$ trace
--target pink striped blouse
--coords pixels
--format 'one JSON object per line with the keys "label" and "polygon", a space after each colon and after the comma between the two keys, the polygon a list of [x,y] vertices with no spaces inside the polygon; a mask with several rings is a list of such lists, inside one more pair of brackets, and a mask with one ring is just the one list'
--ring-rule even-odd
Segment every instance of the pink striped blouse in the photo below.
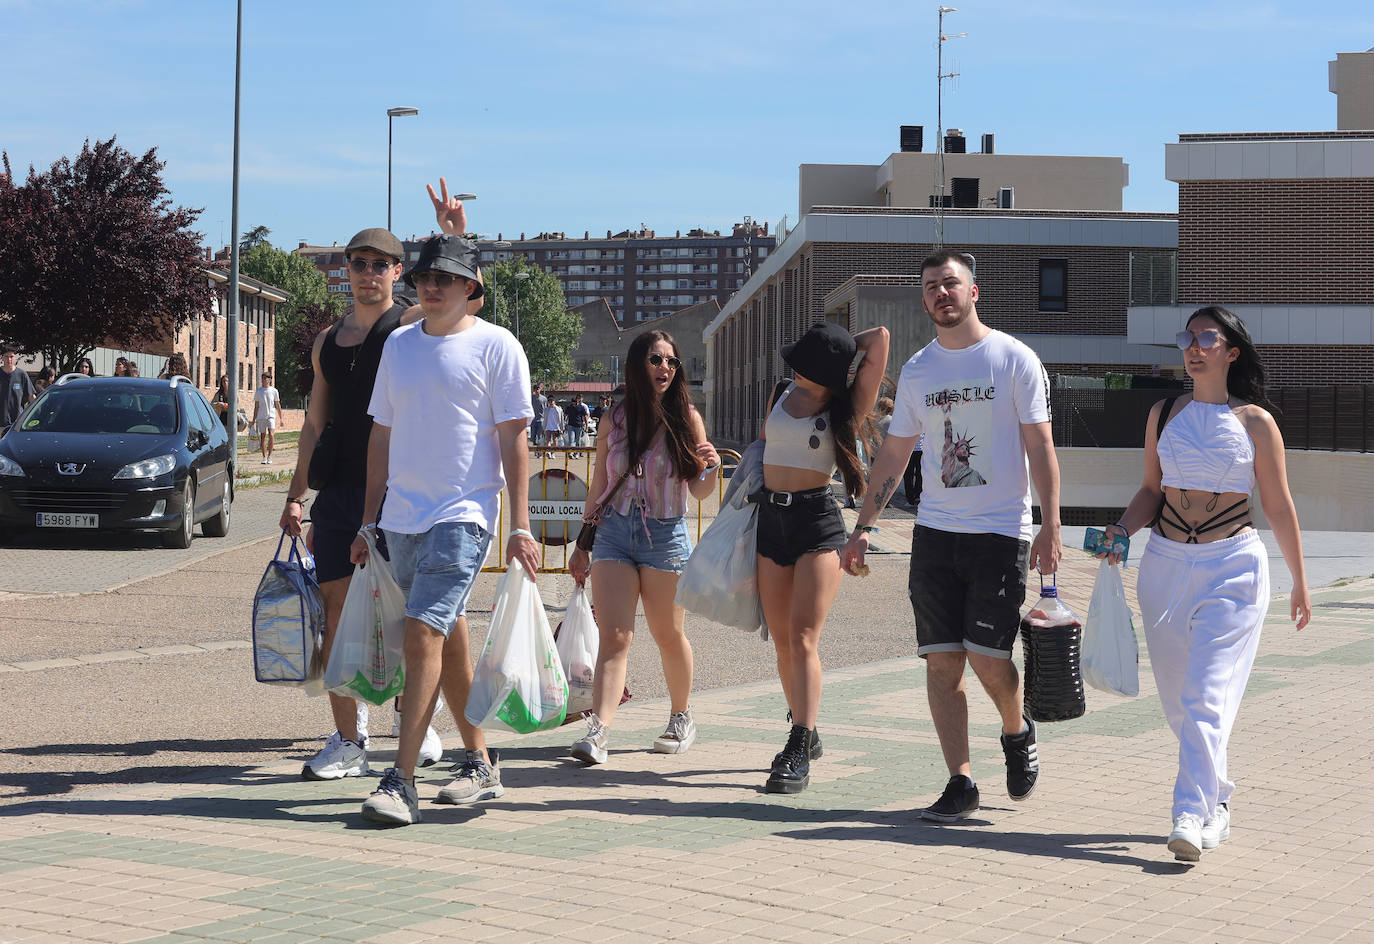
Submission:
{"label": "pink striped blouse", "polygon": [[[662,519],[681,517],[686,513],[688,490],[686,480],[678,478],[661,432],[653,441],[639,461],[643,475],[631,475],[616,495],[612,504],[613,509],[620,514],[627,514],[634,505],[643,504],[645,518]],[[612,423],[608,448],[607,490],[612,487],[628,466],[628,440],[623,409],[618,407],[607,419]]]}

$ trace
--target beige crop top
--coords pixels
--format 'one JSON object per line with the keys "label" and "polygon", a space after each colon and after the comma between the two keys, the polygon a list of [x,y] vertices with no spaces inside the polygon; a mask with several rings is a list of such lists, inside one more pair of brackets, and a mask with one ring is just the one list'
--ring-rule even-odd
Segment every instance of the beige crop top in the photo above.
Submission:
{"label": "beige crop top", "polygon": [[787,413],[782,404],[797,386],[791,384],[777,399],[766,421],[763,464],[812,470],[831,477],[836,470],[835,443],[828,412],[806,417],[794,417]]}

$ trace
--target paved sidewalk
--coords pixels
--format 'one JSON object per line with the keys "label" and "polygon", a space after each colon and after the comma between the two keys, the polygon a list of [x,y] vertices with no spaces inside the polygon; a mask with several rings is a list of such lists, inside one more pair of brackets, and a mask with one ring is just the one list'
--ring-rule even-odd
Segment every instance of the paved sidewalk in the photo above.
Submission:
{"label": "paved sidewalk", "polygon": [[[683,756],[654,755],[647,749],[667,718],[666,702],[635,699],[617,716],[608,766],[582,769],[565,754],[581,726],[525,737],[498,735],[506,795],[469,809],[432,804],[445,774],[432,772],[420,787],[424,822],[404,829],[375,829],[359,817],[359,804],[376,780],[312,783],[298,780],[300,761],[235,770],[220,782],[148,785],[0,806],[0,942],[230,942],[365,941],[401,944],[430,941],[966,941],[1001,942],[1196,940],[1223,942],[1374,940],[1374,815],[1369,740],[1355,721],[1374,710],[1369,674],[1374,655],[1374,580],[1318,590],[1314,626],[1297,635],[1287,621],[1287,599],[1276,600],[1230,752],[1238,783],[1232,838],[1193,867],[1175,863],[1164,847],[1176,747],[1159,710],[1144,651],[1140,697],[1128,699],[1092,691],[1084,719],[1041,726],[1042,780],[1032,799],[1013,804],[1004,793],[997,718],[972,681],[971,726],[983,811],[959,826],[925,825],[913,813],[936,796],[946,777],[925,707],[923,667],[912,657],[828,672],[820,722],[825,748],[809,790],[794,798],[762,794],[766,766],[785,738],[784,705],[776,682],[697,692],[698,743]],[[1069,551],[1063,582],[1085,598],[1094,563]],[[902,587],[847,583],[843,593],[899,593]],[[395,742],[378,737],[373,766],[386,767]]]}

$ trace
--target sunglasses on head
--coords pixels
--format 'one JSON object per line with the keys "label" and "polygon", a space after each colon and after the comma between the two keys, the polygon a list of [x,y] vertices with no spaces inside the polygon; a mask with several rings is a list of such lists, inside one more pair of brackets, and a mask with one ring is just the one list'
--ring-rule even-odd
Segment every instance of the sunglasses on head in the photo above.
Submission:
{"label": "sunglasses on head", "polygon": [[673,370],[678,370],[681,366],[681,360],[675,356],[667,356],[657,353],[648,354],[648,360],[651,365],[657,367],[662,365],[666,361],[669,368]]}
{"label": "sunglasses on head", "polygon": [[431,284],[444,291],[463,277],[429,271],[413,275],[412,280],[417,287],[425,287]]}
{"label": "sunglasses on head", "polygon": [[385,275],[396,263],[384,260],[369,260],[361,258],[349,258],[349,266],[355,274],[366,274],[369,270],[376,275]]}
{"label": "sunglasses on head", "polygon": [[1176,342],[1179,350],[1187,350],[1195,344],[1201,349],[1208,349],[1216,345],[1223,337],[1222,333],[1216,329],[1207,328],[1195,333],[1187,329],[1180,331],[1176,336]]}

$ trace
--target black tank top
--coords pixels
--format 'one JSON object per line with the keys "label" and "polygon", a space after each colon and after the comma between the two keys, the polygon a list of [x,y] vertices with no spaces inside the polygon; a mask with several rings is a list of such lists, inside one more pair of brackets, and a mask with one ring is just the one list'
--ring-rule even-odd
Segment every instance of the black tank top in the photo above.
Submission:
{"label": "black tank top", "polygon": [[366,484],[367,449],[373,420],[368,411],[385,340],[398,326],[409,304],[399,300],[375,323],[360,345],[342,348],[336,340],[339,321],[329,329],[320,352],[321,369],[330,388],[331,414],[328,421],[334,428],[332,435],[338,438],[337,458],[330,480],[331,484],[362,486]]}

